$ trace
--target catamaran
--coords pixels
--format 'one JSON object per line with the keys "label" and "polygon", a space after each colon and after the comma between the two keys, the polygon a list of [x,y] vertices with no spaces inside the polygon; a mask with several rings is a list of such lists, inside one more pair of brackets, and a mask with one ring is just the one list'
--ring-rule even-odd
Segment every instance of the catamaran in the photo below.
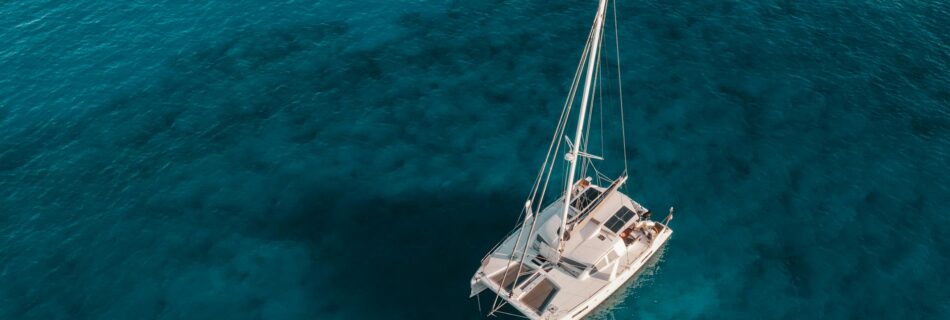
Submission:
{"label": "catamaran", "polygon": [[[593,110],[600,104],[602,129],[603,97],[603,90],[598,90],[603,76],[601,51],[608,0],[600,0],[593,24],[559,121],[546,156],[515,228],[483,258],[471,281],[471,298],[489,289],[495,296],[488,315],[509,313],[502,308],[509,305],[528,319],[579,319],[589,314],[636,274],[670,237],[673,232],[668,226],[673,214],[673,207],[662,222],[651,220],[651,212],[622,192],[628,178],[625,130],[623,124],[622,85],[618,84],[620,124],[624,147],[624,171],[613,180],[600,172],[594,161],[604,161],[603,157],[589,153],[590,127]],[[566,152],[563,163],[566,173],[563,179],[563,193],[541,209],[555,167],[562,144]],[[564,134],[573,109],[582,73],[584,80],[573,141]],[[616,9],[614,5],[613,14],[618,83],[620,82],[619,41],[617,34]]]}

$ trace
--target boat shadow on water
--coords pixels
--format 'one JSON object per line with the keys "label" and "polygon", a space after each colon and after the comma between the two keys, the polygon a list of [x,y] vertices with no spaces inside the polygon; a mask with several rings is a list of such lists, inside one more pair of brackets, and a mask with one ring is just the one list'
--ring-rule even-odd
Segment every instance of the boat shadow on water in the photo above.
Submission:
{"label": "boat shadow on water", "polygon": [[324,296],[321,313],[328,318],[371,319],[444,319],[448,315],[455,319],[483,319],[474,303],[468,301],[468,278],[482,256],[481,248],[489,246],[512,227],[510,220],[517,215],[521,196],[503,192],[455,192],[451,190],[432,190],[423,186],[411,196],[389,196],[380,191],[363,189],[362,193],[345,192],[356,187],[309,192],[315,197],[300,205],[300,210],[269,228],[271,236],[283,240],[307,243],[313,251],[314,280],[310,287],[319,296]]}

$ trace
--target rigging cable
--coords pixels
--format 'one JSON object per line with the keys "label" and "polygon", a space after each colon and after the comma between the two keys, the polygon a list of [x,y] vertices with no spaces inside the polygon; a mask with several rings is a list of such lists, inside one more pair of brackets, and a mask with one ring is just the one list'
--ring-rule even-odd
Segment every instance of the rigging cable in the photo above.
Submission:
{"label": "rigging cable", "polygon": [[[616,1],[612,1],[612,6],[614,18],[615,40],[615,47],[617,63],[618,90],[620,114],[624,160],[624,175],[629,176],[628,165],[627,146],[625,132],[625,126],[623,100],[621,65],[621,60],[619,48],[619,40],[618,23]],[[625,190],[627,185],[625,182],[624,186]]]}
{"label": "rigging cable", "polygon": [[[599,101],[595,94],[592,94],[589,102],[589,106],[587,116],[587,121],[585,125],[584,141],[578,148],[584,152],[589,154],[588,149],[589,151],[590,130],[593,117],[593,113],[596,106],[595,101]],[[600,61],[602,60],[603,55],[598,53],[603,51],[604,42],[601,42],[596,58],[598,62],[594,70],[595,72],[595,78],[600,79],[601,75]],[[586,177],[588,167],[592,162],[591,158],[585,157],[579,161],[581,161],[581,177]],[[598,92],[599,86],[597,81],[592,82],[592,92]],[[600,31],[601,38],[603,38],[604,30],[603,27]]]}
{"label": "rigging cable", "polygon": [[[590,45],[593,36],[594,28],[592,27],[580,61],[576,70],[575,75],[568,98],[565,101],[559,121],[544,161],[541,167],[537,178],[533,186],[529,200],[534,203],[543,204],[543,201],[554,165],[552,155],[556,155],[560,147],[561,143],[559,138],[563,133],[568,121],[577,89],[579,85],[583,63],[586,59],[590,51]],[[530,208],[526,205],[524,212],[524,221],[521,222],[521,227],[516,241],[509,256],[509,262],[506,266],[502,281],[504,284],[509,274],[508,270],[520,244],[524,228],[529,218]],[[524,261],[530,236],[533,232],[540,214],[540,210],[535,214],[531,214],[532,218],[531,229],[525,241],[524,251],[522,253],[518,274],[520,274]],[[494,313],[504,305],[504,301],[500,306],[498,304],[500,296],[496,294],[490,314]],[[544,181],[544,185],[541,189],[541,194],[539,198],[537,197],[538,189],[546,166],[548,171]],[[486,258],[503,244],[505,240],[503,239],[484,257]],[[549,167],[548,165],[549,159],[551,162]],[[520,275],[516,275],[515,281]],[[509,235],[513,234],[514,230]]]}

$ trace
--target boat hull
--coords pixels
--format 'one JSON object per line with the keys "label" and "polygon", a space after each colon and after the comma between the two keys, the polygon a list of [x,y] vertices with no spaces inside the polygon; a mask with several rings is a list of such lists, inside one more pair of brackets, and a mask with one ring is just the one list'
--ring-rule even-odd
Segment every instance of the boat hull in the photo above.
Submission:
{"label": "boat hull", "polygon": [[517,299],[510,299],[504,291],[500,290],[498,284],[491,282],[481,270],[472,277],[471,284],[471,293],[472,297],[487,289],[493,292],[529,319],[548,320],[559,320],[566,319],[573,320],[580,319],[588,315],[615,293],[620,288],[631,280],[662,247],[672,235],[672,229],[665,227],[651,243],[650,247],[634,261],[624,266],[623,270],[619,270],[615,278],[602,288],[581,303],[569,310],[559,310],[555,312],[542,315],[538,314]]}
{"label": "boat hull", "polygon": [[[566,317],[550,318],[551,319],[580,319],[592,312],[620,288],[631,280],[660,249],[666,242],[672,234],[672,230],[668,228],[664,229],[653,242],[649,250],[645,254],[626,269],[617,275],[617,280],[611,282],[587,301],[573,310]],[[549,319],[547,318],[539,317],[535,319]]]}

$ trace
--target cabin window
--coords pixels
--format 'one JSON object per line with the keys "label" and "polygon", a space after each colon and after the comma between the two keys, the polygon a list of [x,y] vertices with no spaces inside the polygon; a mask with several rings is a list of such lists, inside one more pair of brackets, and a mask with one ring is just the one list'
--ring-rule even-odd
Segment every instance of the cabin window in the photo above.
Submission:
{"label": "cabin window", "polygon": [[595,274],[598,270],[602,270],[604,269],[610,264],[610,260],[606,257],[605,257],[596,263],[592,269],[591,274]]}
{"label": "cabin window", "polygon": [[635,213],[626,207],[621,207],[604,225],[614,233],[618,233],[629,220],[635,216]]}
{"label": "cabin window", "polygon": [[587,267],[587,265],[565,257],[562,257],[560,266],[566,267],[562,269],[575,277],[579,276]]}
{"label": "cabin window", "polygon": [[582,210],[585,208],[598,198],[601,193],[600,191],[593,187],[588,187],[582,195],[573,200],[572,205],[575,209]]}
{"label": "cabin window", "polygon": [[614,251],[610,251],[607,256],[607,257],[610,261],[614,261],[618,259],[619,257],[619,255]]}
{"label": "cabin window", "polygon": [[535,250],[540,250],[542,245],[548,247],[550,246],[547,241],[545,241],[543,237],[540,234],[536,236],[536,240],[531,247]]}
{"label": "cabin window", "polygon": [[537,242],[547,245],[548,245],[547,241],[545,241],[543,237],[541,235],[537,235],[536,238]]}
{"label": "cabin window", "polygon": [[569,265],[570,265],[578,269],[582,270],[586,268],[586,265],[582,263],[576,261],[565,257],[562,257],[562,261],[563,261]]}

